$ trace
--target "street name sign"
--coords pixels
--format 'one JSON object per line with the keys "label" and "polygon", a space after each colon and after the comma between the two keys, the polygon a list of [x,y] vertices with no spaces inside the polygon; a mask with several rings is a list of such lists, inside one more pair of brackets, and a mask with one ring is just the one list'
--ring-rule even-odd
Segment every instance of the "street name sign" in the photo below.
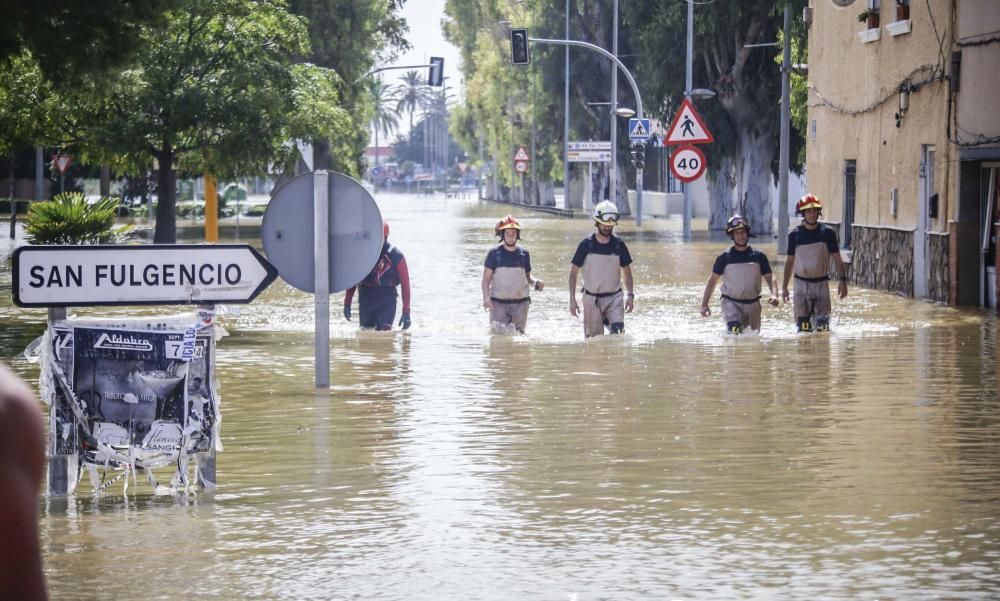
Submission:
{"label": "street name sign", "polygon": [[569,150],[598,150],[611,151],[611,144],[610,140],[605,140],[603,141],[572,141],[568,142],[567,146]]}
{"label": "street name sign", "polygon": [[670,168],[675,177],[682,182],[690,182],[698,179],[704,173],[706,166],[705,154],[697,147],[693,146],[680,146],[673,153],[670,158]]}
{"label": "street name sign", "polygon": [[714,138],[701,118],[694,108],[689,99],[685,98],[677,112],[663,142],[664,145],[694,144],[705,144],[713,142]]}
{"label": "street name sign", "polygon": [[629,137],[632,142],[644,142],[648,140],[650,136],[650,119],[645,119],[631,118],[629,121]]}
{"label": "street name sign", "polygon": [[243,303],[249,303],[277,278],[278,272],[262,255],[249,245],[228,244],[220,245],[74,246],[23,246],[15,250],[13,257],[13,301],[22,307]]}

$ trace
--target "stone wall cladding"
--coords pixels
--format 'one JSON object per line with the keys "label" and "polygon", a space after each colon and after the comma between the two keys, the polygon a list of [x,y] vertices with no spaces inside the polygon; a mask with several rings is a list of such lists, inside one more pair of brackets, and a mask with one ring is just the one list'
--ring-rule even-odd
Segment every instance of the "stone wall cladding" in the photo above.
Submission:
{"label": "stone wall cladding", "polygon": [[[853,283],[865,287],[887,291],[906,296],[913,296],[913,236],[911,232],[876,227],[852,225],[853,255],[850,270],[850,278]],[[947,252],[944,252],[944,268],[947,272]],[[945,245],[947,244],[947,236],[941,236]],[[948,282],[946,273],[943,281]]]}
{"label": "stone wall cladding", "polygon": [[950,279],[949,259],[950,243],[950,236],[946,233],[930,233],[928,237],[928,266],[929,270],[928,293],[929,299],[939,302],[945,303],[949,301]]}

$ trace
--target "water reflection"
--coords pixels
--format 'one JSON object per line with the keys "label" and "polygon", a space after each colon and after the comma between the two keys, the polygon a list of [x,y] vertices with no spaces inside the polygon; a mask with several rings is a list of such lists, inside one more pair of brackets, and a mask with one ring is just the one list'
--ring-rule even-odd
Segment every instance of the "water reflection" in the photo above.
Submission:
{"label": "water reflection", "polygon": [[[716,309],[708,320],[696,315],[708,270],[728,241],[703,235],[682,244],[679,220],[646,222],[641,232],[628,222],[618,228],[635,256],[637,309],[626,317],[626,335],[584,341],[580,322],[569,316],[566,282],[572,251],[592,227],[588,221],[519,212],[535,273],[547,286],[534,296],[525,336],[491,336],[479,286],[485,252],[495,243],[492,226],[510,207],[453,199],[380,195],[377,200],[392,223],[392,241],[406,254],[413,280],[413,326],[407,333],[364,333],[335,313],[331,326],[331,389],[313,390],[313,299],[279,282],[224,323],[231,334],[218,345],[224,452],[218,456],[218,494],[174,497],[122,494],[119,486],[94,499],[87,493],[42,507],[46,567],[53,598],[194,596],[224,598],[532,599],[909,598],[992,598],[1000,589],[1000,443],[998,417],[997,319],[981,311],[949,308],[861,289],[834,305],[833,333],[797,335],[790,307],[765,308],[760,336],[728,337]],[[45,311],[16,309],[0,300],[0,355],[9,361],[44,328]],[[15,370],[35,379],[36,367],[14,358]],[[774,243],[758,241],[780,273]],[[105,314],[153,312],[129,308],[101,310]]]}

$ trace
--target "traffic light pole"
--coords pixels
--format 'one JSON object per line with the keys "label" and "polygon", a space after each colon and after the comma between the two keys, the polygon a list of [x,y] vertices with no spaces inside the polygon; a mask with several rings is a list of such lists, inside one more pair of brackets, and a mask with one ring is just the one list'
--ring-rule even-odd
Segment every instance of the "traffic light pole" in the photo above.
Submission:
{"label": "traffic light pole", "polygon": [[[536,43],[583,47],[603,55],[617,65],[628,81],[634,93],[636,104],[636,117],[641,120],[643,116],[642,102],[638,87],[632,75],[624,65],[615,55],[600,47],[590,43],[574,40],[543,39],[529,37],[527,41]],[[635,221],[637,226],[642,226],[643,168],[636,166],[636,210]],[[568,192],[568,181],[567,183],[567,194]]]}

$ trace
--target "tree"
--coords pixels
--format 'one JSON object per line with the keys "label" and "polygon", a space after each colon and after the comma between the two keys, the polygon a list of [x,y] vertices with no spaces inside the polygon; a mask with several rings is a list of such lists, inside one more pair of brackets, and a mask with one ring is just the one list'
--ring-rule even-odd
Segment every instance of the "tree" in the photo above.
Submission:
{"label": "tree", "polygon": [[155,27],[160,23],[164,12],[177,2],[173,0],[48,0],[40,2],[8,1],[0,3],[0,61],[27,51],[35,57],[42,72],[53,82],[74,85],[98,75],[113,74],[130,59],[141,43],[141,30],[143,26]]}
{"label": "tree", "polygon": [[423,77],[418,71],[410,70],[400,77],[401,83],[394,88],[395,97],[397,102],[396,109],[397,113],[407,112],[409,116],[409,130],[413,131],[414,121],[414,113],[428,102],[430,95],[430,90],[424,81]]}
{"label": "tree", "polygon": [[369,141],[368,128],[374,104],[366,86],[361,81],[377,62],[390,62],[398,52],[410,48],[409,44],[403,37],[407,29],[405,22],[398,14],[405,0],[290,0],[290,11],[307,19],[311,49],[301,57],[321,67],[333,70],[340,76],[337,88],[340,101],[351,121],[351,127],[334,138],[319,136],[312,139],[315,155],[315,168],[326,168],[354,175],[361,174],[364,162],[364,153]]}
{"label": "tree", "polygon": [[286,142],[291,139],[344,132],[349,128],[346,112],[337,105],[336,75],[311,65],[292,65],[289,57],[308,53],[308,39],[304,21],[286,12],[279,3],[244,0],[187,0],[175,10],[168,11],[164,28],[143,28],[135,67],[123,71],[96,113],[81,118],[86,130],[86,147],[94,159],[123,161],[133,168],[146,168],[155,160],[158,164],[158,203],[154,242],[174,243],[176,236],[174,166],[221,175],[264,173],[271,162],[289,159],[293,151]]}
{"label": "tree", "polygon": [[[770,185],[778,146],[780,83],[779,65],[774,59],[778,47],[746,47],[751,44],[776,42],[781,28],[784,0],[746,0],[736,3],[698,5],[695,10],[695,50],[694,87],[707,87],[717,91],[716,99],[698,104],[715,137],[715,143],[705,148],[709,163],[710,229],[722,229],[728,217],[738,210],[753,223],[757,232],[770,234],[773,230]],[[679,3],[661,4],[639,3],[627,13],[629,24],[646,24],[637,37],[641,73],[659,103],[661,115],[669,118],[683,96],[684,66],[681,60],[669,61],[668,57],[683,57],[685,49],[686,5]],[[790,0],[794,15],[801,15],[802,0]]]}
{"label": "tree", "polygon": [[392,105],[396,102],[392,88],[388,86],[380,79],[372,80],[370,88],[374,103],[374,111],[369,125],[374,132],[375,140],[375,167],[379,166],[379,133],[387,137],[398,129],[398,115]]}

